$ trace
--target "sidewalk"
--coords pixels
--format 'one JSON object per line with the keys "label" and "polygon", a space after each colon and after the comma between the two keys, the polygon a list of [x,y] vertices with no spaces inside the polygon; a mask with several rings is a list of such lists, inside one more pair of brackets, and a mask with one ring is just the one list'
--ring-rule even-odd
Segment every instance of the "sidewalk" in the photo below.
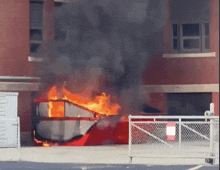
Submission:
{"label": "sidewalk", "polygon": [[[128,145],[112,145],[110,146],[95,146],[73,147],[21,147],[20,149],[6,148],[0,148],[0,161],[21,161],[33,162],[56,163],[64,163],[97,164],[129,164],[130,159],[128,155]],[[172,158],[138,158],[134,157],[136,158],[132,158],[132,164],[153,165],[195,165],[206,164],[204,159],[194,159]]]}

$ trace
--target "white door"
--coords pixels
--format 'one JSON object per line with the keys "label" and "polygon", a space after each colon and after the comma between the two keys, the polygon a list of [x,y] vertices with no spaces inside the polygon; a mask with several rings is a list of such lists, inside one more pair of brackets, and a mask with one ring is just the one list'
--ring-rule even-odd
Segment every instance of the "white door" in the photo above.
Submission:
{"label": "white door", "polygon": [[0,92],[0,147],[20,147],[20,126],[19,119],[17,115],[17,103],[18,93],[14,93]]}

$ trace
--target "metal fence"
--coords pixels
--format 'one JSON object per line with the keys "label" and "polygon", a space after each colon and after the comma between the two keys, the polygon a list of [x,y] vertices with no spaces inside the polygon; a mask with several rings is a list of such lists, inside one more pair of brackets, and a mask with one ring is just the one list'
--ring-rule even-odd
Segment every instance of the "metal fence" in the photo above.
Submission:
{"label": "metal fence", "polygon": [[135,157],[162,158],[160,157],[189,158],[206,158],[219,159],[219,117],[217,116],[129,116],[129,154],[130,158]]}

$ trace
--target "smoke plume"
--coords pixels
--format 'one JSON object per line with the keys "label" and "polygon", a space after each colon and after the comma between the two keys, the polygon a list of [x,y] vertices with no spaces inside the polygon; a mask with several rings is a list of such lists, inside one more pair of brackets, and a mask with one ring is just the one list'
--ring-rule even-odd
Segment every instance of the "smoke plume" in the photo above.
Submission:
{"label": "smoke plume", "polygon": [[139,90],[142,83],[141,78],[143,70],[145,70],[151,57],[160,52],[162,43],[162,31],[165,19],[165,9],[164,0],[86,0],[74,1],[71,3],[66,3],[54,9],[53,18],[55,25],[55,41],[46,42],[42,48],[38,53],[39,56],[44,56],[46,60],[42,64],[39,70],[43,80],[45,90],[55,84],[61,87],[65,84],[66,89],[74,93],[85,93],[90,91],[104,92],[113,96],[117,96],[117,100],[122,106],[122,113],[128,113],[140,109],[140,105],[144,99],[143,93]]}

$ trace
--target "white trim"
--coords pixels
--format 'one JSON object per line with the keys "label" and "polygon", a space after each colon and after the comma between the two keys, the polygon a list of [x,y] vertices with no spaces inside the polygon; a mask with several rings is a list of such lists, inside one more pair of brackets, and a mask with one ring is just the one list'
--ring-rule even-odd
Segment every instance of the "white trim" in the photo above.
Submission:
{"label": "white trim", "polygon": [[44,2],[48,0],[46,0],[30,0],[30,2]]}
{"label": "white trim", "polygon": [[0,96],[10,95],[11,96],[18,96],[20,94],[17,92],[0,92]]}
{"label": "white trim", "polygon": [[54,0],[54,2],[59,2],[72,3],[76,2],[78,0]]}
{"label": "white trim", "polygon": [[163,58],[181,58],[192,57],[190,58],[199,57],[216,57],[216,52],[209,52],[207,53],[187,53],[173,54],[163,54]]}
{"label": "white trim", "polygon": [[22,82],[0,82],[0,91],[3,92],[1,91],[5,92],[10,91],[8,92],[19,91],[39,91],[39,89],[40,83],[36,83]]}
{"label": "white trim", "polygon": [[[129,115],[130,117],[130,121],[131,119],[132,124],[136,124],[145,122],[147,121],[137,121],[135,120],[133,123],[132,119],[155,119],[155,120],[162,119],[175,119],[173,120],[177,119],[178,120],[172,122],[179,123],[179,119],[219,119],[219,116],[197,116],[193,115],[187,116],[150,116],[144,115],[146,116],[140,115]],[[166,123],[171,121],[166,121],[162,122],[154,121],[155,122],[150,121],[150,122],[148,120],[148,124],[149,123]],[[201,124],[207,123],[205,122],[201,122]],[[188,124],[192,123],[190,122],[188,122]],[[184,122],[184,124],[187,123],[187,122]]]}
{"label": "white trim", "polygon": [[45,60],[42,58],[36,57],[28,56],[28,61],[31,62],[43,62]]}
{"label": "white trim", "polygon": [[39,80],[42,78],[38,77],[33,77],[19,76],[0,76],[0,80]]}
{"label": "white trim", "polygon": [[219,92],[219,84],[187,84],[185,85],[181,84],[183,85],[146,85],[142,86],[142,91],[143,89],[144,93],[196,93],[215,92]]}

